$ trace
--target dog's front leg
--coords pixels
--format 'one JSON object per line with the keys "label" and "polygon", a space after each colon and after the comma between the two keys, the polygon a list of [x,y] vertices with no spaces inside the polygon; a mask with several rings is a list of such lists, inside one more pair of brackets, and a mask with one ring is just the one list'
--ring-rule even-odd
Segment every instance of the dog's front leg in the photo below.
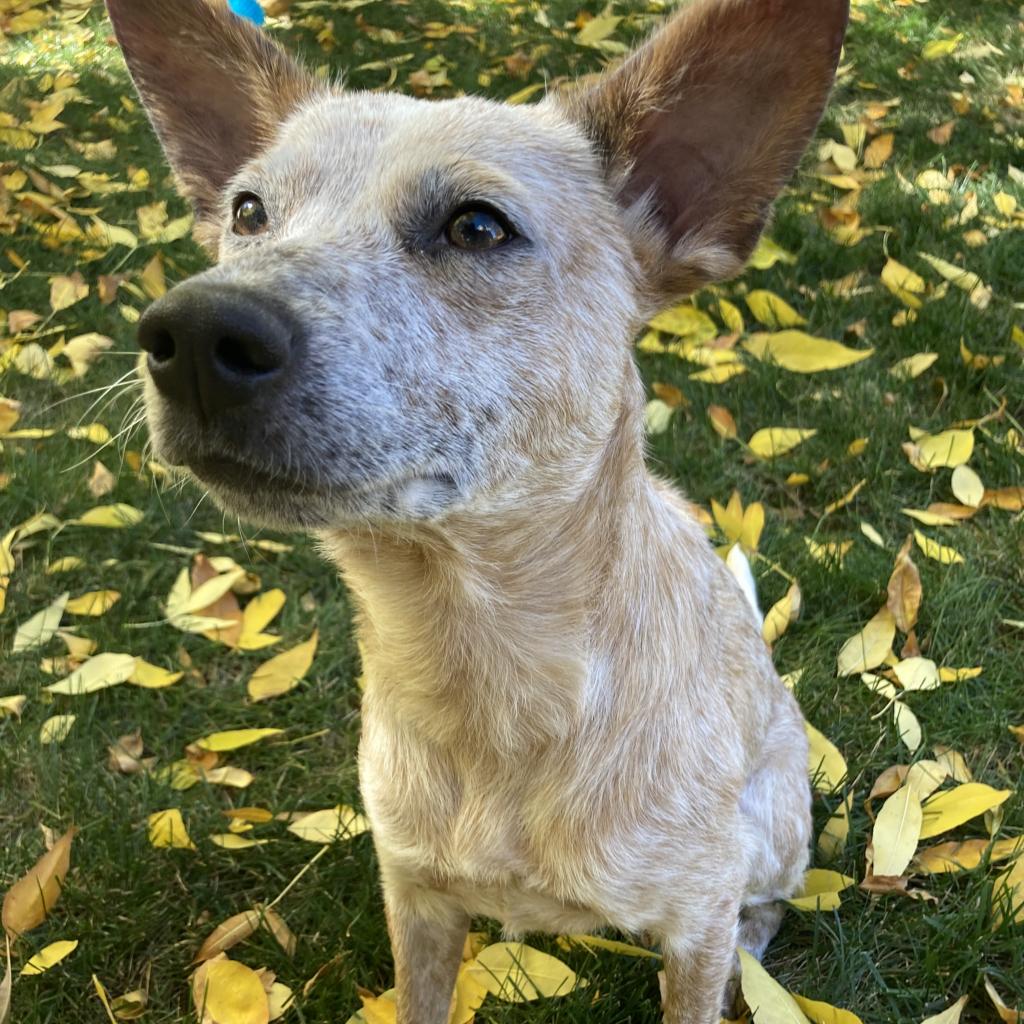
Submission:
{"label": "dog's front leg", "polygon": [[689,934],[663,939],[665,979],[664,1024],[718,1024],[721,1018],[727,986],[734,969],[738,911],[731,908],[699,935]]}
{"label": "dog's front leg", "polygon": [[408,885],[389,885],[385,882],[385,902],[396,976],[397,1008],[397,1024],[447,1024],[456,980],[470,921],[469,916],[449,897],[436,891]]}

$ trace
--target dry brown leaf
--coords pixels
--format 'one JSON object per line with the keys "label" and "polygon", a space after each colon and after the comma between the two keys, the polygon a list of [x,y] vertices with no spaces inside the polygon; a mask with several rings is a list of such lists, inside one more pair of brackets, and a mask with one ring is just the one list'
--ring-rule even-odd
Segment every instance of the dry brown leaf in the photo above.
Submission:
{"label": "dry brown leaf", "polygon": [[30,870],[10,888],[4,897],[0,919],[7,934],[14,938],[42,923],[59,900],[63,883],[69,869],[71,845],[78,829],[71,827],[44,853]]}
{"label": "dry brown leaf", "polygon": [[1000,1019],[1006,1024],[1022,1024],[1024,1020],[1024,1009],[1017,1009],[1007,1006],[990,980],[985,978],[985,989]]}
{"label": "dry brown leaf", "polygon": [[930,129],[927,133],[928,138],[935,144],[944,146],[950,142],[957,122],[953,119],[945,122]]}
{"label": "dry brown leaf", "polygon": [[261,927],[261,921],[259,913],[253,909],[230,917],[217,926],[204,941],[194,958],[192,963],[199,963],[209,960],[226,952],[252,935]]}
{"label": "dry brown leaf", "polygon": [[97,460],[94,464],[93,469],[88,481],[88,487],[92,495],[98,499],[112,493],[116,482],[114,476],[101,461]]}
{"label": "dry brown leaf", "polygon": [[897,626],[903,633],[909,633],[916,624],[923,591],[919,572],[910,555],[912,538],[908,536],[897,556],[895,566],[889,581],[887,591],[887,606],[894,618]]}

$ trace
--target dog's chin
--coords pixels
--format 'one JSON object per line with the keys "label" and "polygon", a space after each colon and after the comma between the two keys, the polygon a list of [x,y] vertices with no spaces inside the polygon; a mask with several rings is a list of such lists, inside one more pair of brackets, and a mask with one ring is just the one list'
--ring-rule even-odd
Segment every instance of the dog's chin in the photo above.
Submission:
{"label": "dog's chin", "polygon": [[265,473],[237,462],[218,458],[189,460],[186,469],[225,512],[251,525],[283,531],[341,529],[363,526],[437,521],[461,505],[461,490],[449,474],[408,473],[396,478],[353,484],[320,481],[300,476],[281,476]]}

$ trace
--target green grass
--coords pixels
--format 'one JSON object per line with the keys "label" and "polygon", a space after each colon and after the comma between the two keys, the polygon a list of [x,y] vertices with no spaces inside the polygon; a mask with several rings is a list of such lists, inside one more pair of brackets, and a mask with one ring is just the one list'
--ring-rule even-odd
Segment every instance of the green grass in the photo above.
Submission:
{"label": "green grass", "polygon": [[[651,463],[704,505],[738,489],[746,502],[763,500],[768,513],[758,566],[765,605],[781,597],[786,581],[767,566],[774,561],[801,582],[805,613],[775,647],[779,671],[805,670],[797,692],[808,719],[841,747],[856,781],[850,841],[835,866],[860,880],[871,824],[862,803],[877,773],[908,758],[883,704],[856,679],[835,679],[836,650],[881,606],[896,550],[912,526],[899,509],[952,500],[947,470],[925,475],[912,468],[900,448],[910,424],[932,431],[1006,407],[1004,415],[979,427],[972,465],[989,486],[1024,486],[1024,458],[1003,440],[1024,418],[1024,350],[1010,342],[1011,326],[1024,324],[1021,221],[973,249],[947,220],[956,209],[901,190],[893,171],[912,181],[923,168],[957,168],[956,191],[974,190],[984,217],[1001,189],[1024,205],[1024,189],[1008,177],[1008,165],[1024,166],[1024,114],[1007,85],[1024,58],[1017,3],[944,0],[902,7],[881,0],[856,6],[843,77],[819,136],[832,139],[873,100],[902,99],[885,125],[897,138],[885,179],[866,189],[859,208],[865,225],[889,228],[842,249],[820,227],[815,210],[841,194],[812,176],[814,159],[780,203],[771,235],[799,261],[747,273],[724,290],[735,302],[747,288],[771,288],[807,315],[810,332],[837,339],[862,318],[874,357],[845,371],[804,377],[751,361],[749,372],[724,386],[690,381],[697,367],[671,356],[640,356],[646,379],[678,386],[688,402],[651,446]],[[244,703],[244,681],[261,654],[240,655],[168,627],[132,628],[161,617],[160,604],[202,530],[237,530],[195,492],[164,487],[121,460],[145,441],[136,433],[98,454],[119,475],[113,498],[146,511],[139,526],[115,532],[68,526],[22,542],[0,626],[0,696],[23,692],[31,698],[21,719],[0,720],[0,890],[22,875],[44,849],[40,826],[81,828],[63,898],[49,920],[17,947],[20,957],[62,937],[82,940],[73,956],[44,977],[16,980],[12,1020],[20,1024],[83,1024],[104,1019],[89,976],[116,994],[150,982],[150,1024],[192,1021],[186,977],[194,950],[217,922],[281,891],[316,851],[275,824],[261,828],[271,844],[240,853],[223,852],[204,837],[224,828],[223,808],[252,803],[283,812],[357,802],[358,662],[344,590],[307,541],[295,536],[290,554],[266,555],[238,544],[224,549],[289,596],[277,629],[290,645],[319,625],[322,644],[307,682],[287,697],[254,707]],[[789,915],[765,965],[791,990],[849,1008],[867,1022],[917,1022],[969,993],[965,1022],[995,1020],[982,986],[987,973],[1009,1003],[1024,1006],[1024,947],[1020,928],[989,929],[993,869],[921,879],[934,901],[847,892],[839,912]],[[963,553],[966,564],[946,568],[914,551],[926,592],[917,634],[926,653],[945,666],[984,665],[982,677],[907,698],[925,730],[924,755],[939,742],[961,750],[979,781],[1020,789],[1023,749],[1006,727],[1024,721],[1024,632],[1004,620],[1024,620],[1024,524],[1019,514],[989,509],[957,529],[922,528]],[[528,84],[596,70],[603,55],[575,44],[566,24],[596,3],[451,4],[417,0],[409,4],[301,5],[334,25],[335,46],[326,51],[316,42],[319,21],[281,33],[313,62],[339,69],[413,54],[397,66],[397,88],[429,58],[451,81],[437,95],[466,90],[507,97]],[[52,23],[0,49],[0,106],[22,118],[45,93],[44,75],[72,69],[84,98],[59,115],[66,125],[29,151],[0,148],[3,174],[30,167],[68,188],[48,167],[72,163],[125,181],[130,167],[148,168],[152,184],[140,191],[73,199],[76,209],[96,205],[106,221],[135,228],[135,208],[163,198],[174,217],[184,212],[140,109],[122,102],[133,94],[97,4],[74,29],[51,4]],[[21,428],[101,420],[114,430],[128,409],[124,398],[87,413],[95,395],[67,398],[114,381],[133,364],[133,329],[119,306],[145,306],[125,290],[107,307],[94,298],[99,274],[138,274],[159,248],[172,283],[202,268],[204,258],[190,241],[89,255],[80,244],[45,246],[23,207],[0,192],[0,308],[48,313],[49,276],[79,270],[93,286],[88,299],[36,325],[45,343],[95,330],[117,342],[83,379],[63,386],[6,371],[0,393],[23,402]],[[250,965],[266,964],[296,991],[326,962],[333,963],[287,1018],[309,1024],[344,1021],[358,1006],[357,986],[379,992],[391,985],[392,971],[370,837],[364,835],[329,851],[278,906],[300,940],[291,960],[267,937],[256,937],[236,955]],[[15,626],[61,593],[105,588],[123,593],[112,611],[77,628],[104,650],[126,650],[169,668],[189,657],[196,673],[164,692],[119,687],[93,696],[45,701],[38,652],[9,654]],[[477,1016],[482,1022],[653,1022],[659,1019],[655,966],[609,954],[561,953],[550,939],[536,939],[590,980],[590,988],[561,999],[514,1007],[489,1000]],[[201,785],[179,794],[147,776],[115,776],[104,767],[107,744],[137,726],[162,765],[182,756],[185,744],[216,729],[268,725],[286,728],[284,736],[230,757],[257,777],[244,794]],[[61,437],[2,442],[0,532],[44,509],[66,520],[96,503],[86,488],[93,446]],[[877,280],[887,253],[938,283],[917,252],[966,263],[996,296],[983,313],[957,288],[924,306],[914,324],[892,325],[901,305]],[[761,463],[713,433],[704,411],[710,402],[730,408],[744,437],[773,424],[814,428],[818,434],[786,457]],[[153,850],[146,841],[146,814],[180,806],[198,851]],[[805,539],[855,541],[842,570],[822,566],[807,553]],[[966,34],[959,53],[897,73],[947,29]],[[917,380],[899,382],[886,371],[897,359],[921,350],[939,353],[938,363]],[[948,146],[931,143],[926,130],[950,118],[953,89],[972,98]],[[39,745],[42,720],[68,710],[79,718],[62,746]],[[820,283],[862,270],[864,294],[831,299]],[[89,165],[70,142],[115,140],[116,159]],[[629,42],[663,10],[653,2],[621,25],[614,38]],[[960,360],[961,336],[973,351],[1006,357],[1002,365],[976,371]],[[1018,794],[1006,804],[1001,835],[1024,832],[1024,802]],[[85,558],[85,566],[63,577],[44,575],[46,564],[67,554]],[[868,482],[853,503],[826,517],[822,510],[863,478]],[[474,33],[427,39],[427,22],[471,26]],[[524,78],[509,77],[502,59],[518,53],[535,62]],[[386,72],[352,70],[352,86],[378,88]],[[874,547],[860,532],[862,521],[878,529],[887,547]],[[836,800],[817,800],[816,824],[824,824]],[[957,837],[985,835],[980,819],[955,831]],[[847,455],[851,440],[871,438],[862,456]],[[812,477],[803,488],[784,484],[791,471]],[[365,25],[400,33],[388,43]],[[19,274],[6,248],[28,265]]]}

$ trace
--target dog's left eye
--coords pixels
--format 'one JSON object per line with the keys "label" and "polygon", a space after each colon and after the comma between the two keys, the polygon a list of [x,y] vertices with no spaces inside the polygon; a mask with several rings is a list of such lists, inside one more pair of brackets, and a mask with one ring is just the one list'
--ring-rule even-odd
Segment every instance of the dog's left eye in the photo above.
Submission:
{"label": "dog's left eye", "polygon": [[484,251],[496,248],[511,240],[516,235],[510,224],[499,212],[487,206],[481,205],[464,208],[455,214],[448,223],[445,229],[445,237],[450,244],[457,248],[470,251]]}
{"label": "dog's left eye", "polygon": [[269,219],[265,206],[259,197],[251,193],[242,193],[234,200],[232,231],[238,235],[248,236],[262,234],[269,226]]}

